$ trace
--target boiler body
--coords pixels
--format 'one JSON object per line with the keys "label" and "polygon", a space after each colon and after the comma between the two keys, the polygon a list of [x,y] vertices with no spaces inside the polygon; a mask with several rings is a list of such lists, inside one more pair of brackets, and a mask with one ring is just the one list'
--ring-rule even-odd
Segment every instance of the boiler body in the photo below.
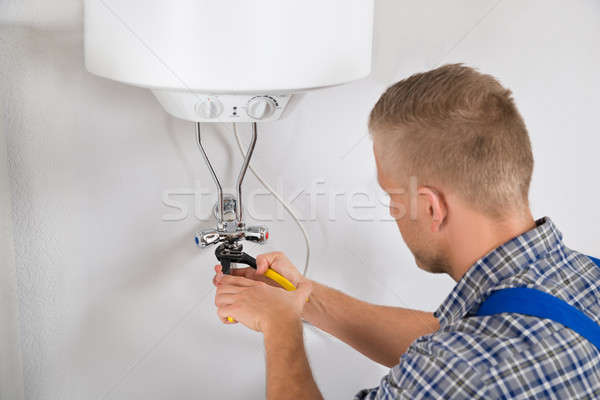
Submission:
{"label": "boiler body", "polygon": [[[123,0],[117,1],[85,0],[85,59],[87,69],[92,73],[128,84],[151,88],[168,111],[182,118],[201,121],[215,119],[214,115],[231,115],[233,110],[249,111],[248,105],[257,116],[270,111],[268,118],[249,118],[255,120],[276,118],[292,93],[336,85],[365,77],[370,73],[373,23],[373,0]],[[257,97],[266,97],[267,105],[256,101],[249,103]],[[240,112],[238,118],[248,117],[248,113]]]}

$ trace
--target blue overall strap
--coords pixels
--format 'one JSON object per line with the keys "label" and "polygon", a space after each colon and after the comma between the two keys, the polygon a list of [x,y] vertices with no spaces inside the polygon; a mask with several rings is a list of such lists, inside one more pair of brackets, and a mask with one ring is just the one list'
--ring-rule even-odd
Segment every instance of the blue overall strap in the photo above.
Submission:
{"label": "blue overall strap", "polygon": [[[517,313],[551,320],[557,322],[574,331],[592,343],[600,350],[600,325],[575,307],[556,297],[542,291],[524,287],[518,287],[498,290],[492,293],[482,304],[475,315],[480,316],[487,316],[502,313]],[[600,267],[600,260],[589,256],[594,263]]]}

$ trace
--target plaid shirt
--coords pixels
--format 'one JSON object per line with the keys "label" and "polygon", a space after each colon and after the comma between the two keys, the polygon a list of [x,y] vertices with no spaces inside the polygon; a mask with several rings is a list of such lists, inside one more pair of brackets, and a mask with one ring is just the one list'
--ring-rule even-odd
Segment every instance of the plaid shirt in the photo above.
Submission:
{"label": "plaid shirt", "polygon": [[600,268],[584,255],[570,249],[563,244],[561,234],[548,217],[537,221],[537,227],[496,248],[474,264],[461,279],[434,315],[439,319],[441,327],[437,332],[416,339],[402,356],[399,364],[393,367],[376,388],[361,390],[354,399],[595,399],[600,398],[600,350],[572,330],[550,320],[518,314],[505,313],[489,316],[474,316],[477,309],[492,292],[503,288],[520,287],[534,288],[554,295],[580,310],[600,324]]}

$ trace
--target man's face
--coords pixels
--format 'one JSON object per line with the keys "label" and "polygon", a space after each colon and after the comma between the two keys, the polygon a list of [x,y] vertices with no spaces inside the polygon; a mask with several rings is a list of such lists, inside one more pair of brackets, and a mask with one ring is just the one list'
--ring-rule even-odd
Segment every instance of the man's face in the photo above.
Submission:
{"label": "man's face", "polygon": [[377,166],[377,175],[380,186],[390,196],[389,212],[396,222],[404,241],[414,256],[417,264],[420,268],[429,272],[437,273],[446,272],[448,267],[445,256],[443,235],[431,231],[431,216],[428,203],[424,198],[420,197],[417,191],[418,177],[409,177],[407,173],[396,170],[403,164],[397,157],[393,163],[383,157],[381,138],[374,136],[374,153]]}

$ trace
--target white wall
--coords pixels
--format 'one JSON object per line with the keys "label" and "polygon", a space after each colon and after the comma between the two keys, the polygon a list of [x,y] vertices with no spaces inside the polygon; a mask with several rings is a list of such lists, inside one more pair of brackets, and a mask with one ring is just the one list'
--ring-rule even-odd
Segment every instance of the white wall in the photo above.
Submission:
{"label": "white wall", "polygon": [[[17,291],[12,218],[8,174],[8,164],[6,144],[6,135],[2,134],[0,138],[0,265],[0,399],[23,399],[24,392],[22,370],[21,348],[19,338],[19,312]],[[5,112],[8,108],[4,95],[0,99],[0,114],[4,120],[7,116]]]}
{"label": "white wall", "polygon": [[[162,216],[174,212],[161,202],[164,191],[197,187],[213,188],[195,145],[192,124],[169,118],[149,92],[92,76],[83,68],[80,5],[77,1],[29,1],[0,1],[0,83],[3,108],[0,126],[6,141],[16,267],[25,396],[29,399],[177,399],[216,397],[232,399],[261,398],[265,387],[261,336],[242,328],[221,326],[216,317],[211,284],[213,251],[199,251],[190,240],[193,230],[210,224],[193,218],[165,223]],[[329,194],[317,197],[317,219],[306,223],[313,241],[311,277],[370,301],[434,310],[454,284],[448,277],[427,275],[416,268],[392,221],[354,221],[344,212],[346,199],[337,195],[335,222],[328,219],[331,193],[362,191],[379,196],[365,123],[370,108],[386,85],[409,74],[449,62],[464,62],[499,77],[512,90],[529,127],[536,159],[532,204],[536,216],[551,215],[562,230],[569,246],[600,256],[600,218],[596,155],[600,146],[597,112],[600,108],[599,78],[600,4],[596,1],[417,1],[377,0],[375,71],[371,78],[342,87],[306,94],[285,120],[263,126],[253,164],[274,184],[281,182],[288,196],[323,179],[319,188]],[[327,399],[350,397],[359,388],[376,385],[385,371],[337,341],[309,328],[306,332],[307,347],[316,378]],[[206,129],[207,146],[230,187],[240,162],[228,125]],[[273,240],[261,250],[248,246],[250,252],[281,248],[300,265],[305,254],[301,235],[289,218],[269,223]],[[274,209],[274,200],[263,195],[255,207],[262,214]],[[309,199],[301,196],[294,204],[302,214],[309,215]],[[385,215],[383,205],[374,210],[357,210],[354,216]],[[214,201],[201,200],[198,212],[206,216]],[[260,187],[251,175],[246,184],[248,193]],[[179,196],[191,207],[192,196]]]}

